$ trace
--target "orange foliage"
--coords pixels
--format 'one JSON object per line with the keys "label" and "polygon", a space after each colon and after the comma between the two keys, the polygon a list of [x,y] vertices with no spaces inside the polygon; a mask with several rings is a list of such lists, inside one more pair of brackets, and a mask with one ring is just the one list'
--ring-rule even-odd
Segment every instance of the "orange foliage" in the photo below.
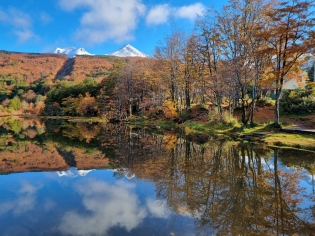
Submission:
{"label": "orange foliage", "polygon": [[79,83],[83,81],[84,79],[89,77],[92,78],[99,78],[99,82],[105,77],[107,76],[107,72],[112,69],[113,65],[114,64],[107,59],[108,58],[96,56],[95,57],[91,56],[77,56],[74,60],[74,62],[72,70],[66,75],[66,79],[74,81],[75,83]]}
{"label": "orange foliage", "polygon": [[24,80],[28,83],[31,83],[40,80],[50,80],[54,79],[57,73],[67,59],[67,55],[55,54],[42,54],[20,53],[15,53],[0,51],[0,74],[8,76],[9,75],[13,78]]}

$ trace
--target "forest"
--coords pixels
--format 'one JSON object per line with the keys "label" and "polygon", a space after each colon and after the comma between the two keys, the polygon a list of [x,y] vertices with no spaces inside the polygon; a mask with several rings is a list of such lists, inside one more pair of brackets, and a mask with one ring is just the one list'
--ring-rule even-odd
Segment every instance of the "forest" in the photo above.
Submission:
{"label": "forest", "polygon": [[[224,122],[237,113],[241,123],[246,125],[254,122],[254,113],[258,105],[274,104],[274,126],[279,126],[280,112],[285,113],[308,114],[315,111],[314,63],[315,33],[314,1],[306,0],[274,1],[256,0],[230,0],[228,4],[218,11],[208,9],[205,15],[198,18],[193,31],[189,34],[172,23],[170,32],[157,45],[152,58],[119,58],[104,56],[78,56],[74,59],[68,59],[62,55],[28,55],[26,59],[16,59],[14,53],[0,52],[0,99],[1,103],[0,110],[1,115],[21,113],[51,116],[69,116],[100,117],[104,119],[124,120],[136,116],[155,119],[164,119],[178,121],[190,120],[192,111],[196,108],[214,113],[220,122]],[[301,85],[305,80],[307,85],[293,91],[283,90],[284,82],[294,78]],[[37,59],[37,66],[24,67],[28,63],[35,63]]]}

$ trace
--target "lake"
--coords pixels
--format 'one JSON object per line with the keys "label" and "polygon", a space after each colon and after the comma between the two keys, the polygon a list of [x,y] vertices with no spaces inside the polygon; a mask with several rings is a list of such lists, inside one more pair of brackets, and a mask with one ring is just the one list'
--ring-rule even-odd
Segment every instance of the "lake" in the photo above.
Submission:
{"label": "lake", "polygon": [[37,119],[7,118],[0,121],[0,235],[176,235],[315,235],[315,153],[297,150],[270,148],[263,145],[244,142],[218,140],[210,137],[209,142],[203,143],[186,138],[184,134],[175,130],[156,127],[129,126],[122,124],[95,124],[70,122],[58,119]]}

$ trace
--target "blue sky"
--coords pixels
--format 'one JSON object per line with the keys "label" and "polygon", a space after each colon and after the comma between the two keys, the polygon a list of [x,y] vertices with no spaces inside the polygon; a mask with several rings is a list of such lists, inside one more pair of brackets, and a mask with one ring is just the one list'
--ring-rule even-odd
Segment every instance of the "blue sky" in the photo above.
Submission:
{"label": "blue sky", "polygon": [[23,52],[51,52],[57,47],[65,47],[70,46],[79,47],[83,47],[89,52],[95,54],[101,54],[110,53],[122,47],[128,43],[145,53],[151,55],[154,48],[157,44],[170,30],[170,18],[174,19],[177,25],[189,32],[193,29],[196,14],[202,14],[202,12],[210,7],[219,9],[227,0],[215,1],[217,0],[202,0],[198,1],[190,0],[176,0],[168,1],[146,0],[25,0],[1,0],[0,9],[0,50],[16,51]]}

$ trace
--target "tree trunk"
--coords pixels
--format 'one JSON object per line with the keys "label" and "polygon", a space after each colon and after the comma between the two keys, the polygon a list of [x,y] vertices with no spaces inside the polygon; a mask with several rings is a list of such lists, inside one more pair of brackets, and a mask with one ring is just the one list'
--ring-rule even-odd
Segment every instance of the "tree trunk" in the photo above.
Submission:
{"label": "tree trunk", "polygon": [[279,111],[280,99],[281,91],[280,89],[276,89],[276,99],[274,111],[274,124],[275,128],[280,128],[279,120],[280,114],[279,116]]}
{"label": "tree trunk", "polygon": [[190,104],[191,106],[190,101],[190,93],[189,84],[187,81],[185,87],[186,87],[185,90],[185,94],[186,106],[186,110],[190,109]]}

